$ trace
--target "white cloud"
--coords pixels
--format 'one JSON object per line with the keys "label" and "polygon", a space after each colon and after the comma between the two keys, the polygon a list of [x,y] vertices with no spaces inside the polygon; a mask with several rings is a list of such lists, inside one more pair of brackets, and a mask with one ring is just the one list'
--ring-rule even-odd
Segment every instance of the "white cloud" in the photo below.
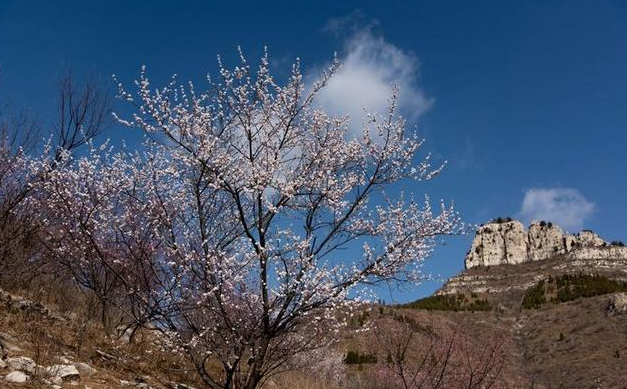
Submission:
{"label": "white cloud", "polygon": [[568,231],[574,231],[582,228],[584,222],[594,211],[596,207],[594,203],[587,200],[578,190],[571,188],[533,188],[526,191],[521,208],[521,214],[527,221],[540,220],[551,221]]}
{"label": "white cloud", "polygon": [[364,110],[385,114],[394,83],[400,88],[398,104],[400,113],[410,121],[415,121],[431,107],[433,99],[426,96],[424,92],[418,85],[419,60],[413,53],[404,51],[372,32],[372,28],[368,27],[353,32],[345,42],[344,55],[340,57],[342,68],[319,93],[316,103],[333,115],[350,115],[351,130],[359,134],[366,117]]}

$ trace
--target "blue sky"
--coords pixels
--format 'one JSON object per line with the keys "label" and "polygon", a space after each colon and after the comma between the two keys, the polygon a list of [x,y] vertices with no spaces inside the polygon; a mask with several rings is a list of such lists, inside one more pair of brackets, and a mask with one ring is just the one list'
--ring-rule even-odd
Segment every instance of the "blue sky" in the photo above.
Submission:
{"label": "blue sky", "polygon": [[[0,0],[0,60],[2,99],[15,107],[27,107],[45,124],[54,116],[54,78],[70,66],[75,74],[95,74],[107,81],[112,73],[128,83],[136,77],[143,63],[157,84],[176,72],[181,80],[202,80],[206,73],[214,73],[216,53],[234,62],[237,44],[253,59],[268,45],[276,70],[286,69],[292,59],[299,56],[309,76],[330,60],[334,51],[349,65],[333,90],[323,100],[328,107],[359,114],[361,105],[378,107],[391,80],[400,83],[403,112],[414,121],[437,159],[450,161],[443,174],[431,183],[406,189],[418,194],[429,193],[433,199],[454,200],[465,221],[477,224],[497,216],[552,219],[572,231],[590,227],[609,240],[627,238],[627,182],[624,169],[627,163],[627,3],[616,1],[528,1],[522,2],[412,1],[220,2],[206,1],[64,1]],[[451,239],[429,259],[427,270],[446,277],[460,271],[472,236]],[[437,281],[393,293],[397,300],[409,300],[435,290]],[[107,135],[115,140],[134,140],[129,131],[117,126]]]}

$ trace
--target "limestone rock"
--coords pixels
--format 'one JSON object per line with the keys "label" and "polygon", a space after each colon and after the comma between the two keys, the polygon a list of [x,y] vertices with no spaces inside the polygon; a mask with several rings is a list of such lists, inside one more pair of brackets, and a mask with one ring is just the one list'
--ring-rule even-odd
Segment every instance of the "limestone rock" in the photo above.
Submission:
{"label": "limestone rock", "polygon": [[78,363],[74,363],[74,365],[81,375],[91,375],[97,373],[97,370],[92,367],[86,363],[80,362],[76,362]]}
{"label": "limestone rock", "polygon": [[526,233],[522,224],[518,221],[513,220],[511,221],[489,223],[479,228],[466,259],[466,268],[477,266],[492,266],[505,263],[514,264],[520,263],[524,261],[526,257]]}
{"label": "limestone rock", "polygon": [[17,353],[23,351],[18,345],[18,340],[12,336],[6,333],[0,332],[0,352],[2,357],[6,357],[7,353],[9,352]]}
{"label": "limestone rock", "polygon": [[18,357],[13,357],[6,360],[8,367],[12,370],[18,371],[30,374],[34,374],[37,366],[33,359],[28,357],[20,356]]}
{"label": "limestone rock", "polygon": [[58,377],[65,381],[76,381],[80,380],[80,373],[74,365],[54,365],[46,368],[45,371],[48,374],[54,377]]}
{"label": "limestone rock", "polygon": [[575,239],[578,246],[590,246],[594,247],[597,246],[601,246],[606,242],[600,238],[597,234],[589,230],[584,230],[576,235]]}
{"label": "limestone rock", "polygon": [[5,381],[15,383],[23,383],[27,382],[30,378],[28,375],[21,371],[13,371],[4,377]]}
{"label": "limestone rock", "polygon": [[611,246],[592,231],[585,230],[575,235],[565,233],[556,225],[542,221],[532,223],[527,231],[519,221],[501,218],[481,226],[477,231],[465,261],[466,269],[481,266],[493,266],[507,264],[518,264],[526,262],[543,260],[566,255],[574,259],[586,259],[590,258],[607,259],[614,257],[627,258],[627,249],[619,246]]}
{"label": "limestone rock", "polygon": [[610,298],[607,309],[608,314],[618,315],[622,315],[627,313],[627,293],[617,293],[610,296]]}
{"label": "limestone rock", "polygon": [[539,222],[535,222],[530,225],[528,232],[528,259],[532,261],[547,259],[566,252],[564,234],[559,227],[551,223]]}
{"label": "limestone rock", "polygon": [[173,383],[172,385],[173,389],[194,389],[196,388],[192,386],[187,384],[181,383]]}

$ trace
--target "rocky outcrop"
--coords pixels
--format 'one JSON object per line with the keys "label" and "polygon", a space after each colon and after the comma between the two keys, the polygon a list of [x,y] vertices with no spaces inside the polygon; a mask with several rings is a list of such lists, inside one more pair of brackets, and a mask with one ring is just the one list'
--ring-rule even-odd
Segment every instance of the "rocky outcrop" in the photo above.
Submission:
{"label": "rocky outcrop", "polygon": [[477,231],[470,250],[466,256],[465,263],[467,269],[479,266],[494,266],[506,264],[518,264],[526,262],[544,260],[558,256],[566,255],[575,259],[622,257],[627,259],[627,248],[610,245],[592,231],[585,230],[575,235],[565,233],[557,226],[549,222],[533,222],[526,231],[520,221],[508,219],[498,219],[480,227]]}
{"label": "rocky outcrop", "polygon": [[545,280],[550,276],[555,276],[567,274],[591,274],[600,275],[613,280],[627,282],[627,247],[607,247],[587,248],[574,250],[564,256],[560,256],[539,261],[530,261],[514,266],[508,266],[474,267],[450,278],[436,294],[440,295],[453,294],[486,294],[490,295],[509,294],[521,294],[529,288],[535,285],[541,280]]}
{"label": "rocky outcrop", "polygon": [[517,264],[525,261],[527,256],[526,242],[527,240],[527,234],[522,224],[519,221],[514,220],[498,223],[489,223],[480,227],[477,232],[474,239],[470,250],[466,257],[466,268],[478,266],[493,266],[506,263],[511,264]]}
{"label": "rocky outcrop", "polygon": [[[527,256],[526,260],[534,261],[547,259],[567,252],[566,236],[559,227],[550,223],[532,223],[528,230],[526,246]],[[573,245],[570,238],[568,247]]]}
{"label": "rocky outcrop", "polygon": [[38,302],[27,299],[21,296],[14,295],[1,289],[0,290],[0,307],[7,309],[35,314],[53,320],[63,320],[63,318],[59,316],[54,312],[40,303]]}

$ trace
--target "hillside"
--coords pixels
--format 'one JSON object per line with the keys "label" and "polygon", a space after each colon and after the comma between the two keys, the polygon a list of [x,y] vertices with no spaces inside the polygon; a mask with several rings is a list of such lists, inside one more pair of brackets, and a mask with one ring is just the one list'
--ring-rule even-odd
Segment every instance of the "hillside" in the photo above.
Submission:
{"label": "hillside", "polygon": [[575,235],[566,234],[557,226],[550,223],[541,222],[533,223],[526,232],[521,223],[510,219],[498,219],[479,227],[465,260],[466,270],[448,280],[436,294],[440,295],[465,294],[481,295],[510,309],[517,308],[524,292],[542,280],[561,275],[582,273],[601,275],[613,280],[627,281],[627,248],[620,242],[607,243],[592,231],[583,231]]}
{"label": "hillside", "polygon": [[[627,338],[627,318],[624,314],[627,283],[627,252],[621,242],[607,243],[590,230],[574,235],[564,234],[558,226],[543,222],[531,224],[527,233],[516,220],[498,219],[479,228],[466,259],[467,270],[448,280],[433,298],[463,301],[455,308],[476,310],[475,317],[497,316],[505,322],[510,321],[509,327],[515,347],[513,352],[521,357],[520,371],[530,380],[551,387],[577,388],[593,387],[598,380],[611,387],[625,387],[627,380],[626,366]],[[476,265],[480,262],[491,265]]]}
{"label": "hillside", "polygon": [[[627,388],[627,263],[622,246],[607,244],[599,238],[594,244],[584,245],[548,258],[534,259],[524,250],[518,250],[524,258],[502,255],[517,264],[504,262],[488,266],[472,266],[450,280],[433,296],[400,306],[364,305],[360,311],[350,315],[340,341],[291,361],[288,371],[270,378],[263,385],[270,389],[367,388],[374,389],[403,387],[395,372],[401,366],[414,380],[408,388],[580,389],[605,388]],[[105,331],[94,312],[89,294],[71,285],[53,285],[44,281],[15,285],[10,292],[0,293],[1,388],[63,388],[76,387],[88,389],[123,388],[184,389],[204,387],[191,365],[167,347],[157,332],[145,327],[132,334],[121,329],[113,333]],[[475,239],[485,241],[485,228],[479,230]],[[493,258],[499,257],[498,250],[491,250]]]}

